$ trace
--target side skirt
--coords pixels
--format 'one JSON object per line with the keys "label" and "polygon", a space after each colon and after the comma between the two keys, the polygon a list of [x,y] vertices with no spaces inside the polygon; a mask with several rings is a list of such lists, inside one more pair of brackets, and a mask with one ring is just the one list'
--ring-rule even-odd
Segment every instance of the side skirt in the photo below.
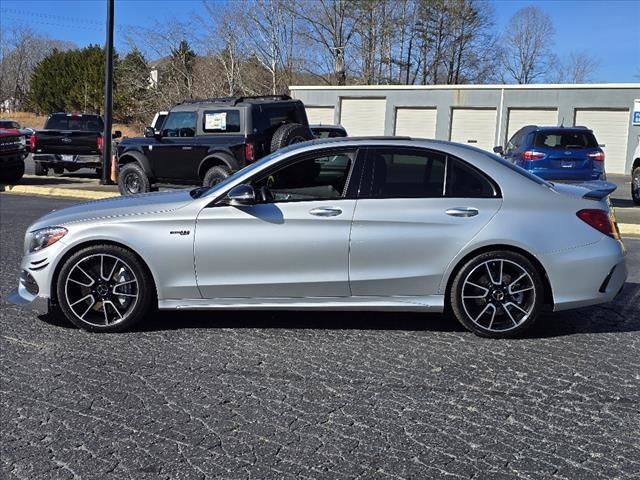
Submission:
{"label": "side skirt", "polygon": [[360,310],[383,311],[419,311],[440,312],[444,311],[444,295],[431,295],[418,297],[313,297],[305,298],[230,298],[208,299],[170,299],[160,300],[158,304],[159,309],[168,310],[208,310],[212,309],[271,310]]}

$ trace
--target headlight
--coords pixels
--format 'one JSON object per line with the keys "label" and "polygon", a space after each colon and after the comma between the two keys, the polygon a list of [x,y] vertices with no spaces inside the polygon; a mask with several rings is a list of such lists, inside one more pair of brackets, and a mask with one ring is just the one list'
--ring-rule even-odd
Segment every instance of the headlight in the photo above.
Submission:
{"label": "headlight", "polygon": [[26,138],[23,136],[21,136],[19,140],[19,143],[22,148],[26,147]]}
{"label": "headlight", "polygon": [[67,234],[67,229],[62,227],[48,227],[30,232],[27,241],[27,253],[32,253],[43,249],[55,243]]}

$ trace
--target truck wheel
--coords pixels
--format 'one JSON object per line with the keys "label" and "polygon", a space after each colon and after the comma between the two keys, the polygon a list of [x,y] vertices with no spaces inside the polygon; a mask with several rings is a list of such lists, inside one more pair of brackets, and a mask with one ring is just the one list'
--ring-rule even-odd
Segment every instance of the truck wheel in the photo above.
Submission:
{"label": "truck wheel", "polygon": [[39,162],[37,160],[34,164],[35,175],[38,176],[46,176],[48,172],[48,169]]}
{"label": "truck wheel", "polygon": [[203,186],[210,187],[219,183],[227,178],[231,174],[231,170],[225,166],[218,165],[210,168],[206,173],[203,180]]}
{"label": "truck wheel", "polygon": [[0,177],[0,182],[6,184],[14,184],[20,181],[24,174],[25,169],[24,162],[22,162],[19,164],[14,166],[7,169],[3,172],[1,172]]}
{"label": "truck wheel", "polygon": [[55,174],[63,174],[64,172],[64,167],[53,167],[53,170]]}
{"label": "truck wheel", "polygon": [[309,127],[301,124],[292,123],[283,125],[278,128],[273,135],[270,147],[271,151],[272,152],[289,145],[302,142],[313,139],[314,137]]}
{"label": "truck wheel", "polygon": [[150,191],[151,187],[149,179],[143,169],[136,163],[128,163],[121,168],[118,183],[119,190],[122,195],[132,195],[140,193],[145,193]]}

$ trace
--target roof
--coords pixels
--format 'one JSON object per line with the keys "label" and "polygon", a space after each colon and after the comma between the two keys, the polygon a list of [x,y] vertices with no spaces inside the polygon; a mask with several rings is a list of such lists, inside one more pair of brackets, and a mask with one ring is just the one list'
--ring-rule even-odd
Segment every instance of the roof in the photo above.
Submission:
{"label": "roof", "polygon": [[468,84],[462,85],[365,85],[331,86],[322,85],[312,86],[308,85],[302,86],[289,86],[290,91],[315,90],[367,90],[371,91],[388,90],[526,90],[549,89],[640,89],[640,83],[603,83],[597,84],[528,84],[524,85],[518,84],[502,84],[472,85]]}

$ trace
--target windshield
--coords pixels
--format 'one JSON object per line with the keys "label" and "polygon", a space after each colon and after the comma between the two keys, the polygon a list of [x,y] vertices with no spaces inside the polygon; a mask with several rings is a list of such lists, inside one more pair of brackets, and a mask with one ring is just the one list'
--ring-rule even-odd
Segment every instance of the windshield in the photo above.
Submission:
{"label": "windshield", "polygon": [[252,164],[237,171],[221,182],[211,187],[205,188],[201,187],[193,190],[190,193],[193,198],[199,198],[203,196],[206,196],[219,189],[223,188],[227,185],[237,180],[238,178],[255,170],[259,170],[264,164],[299,147],[297,144],[294,144],[280,149],[266,156]]}
{"label": "windshield", "polygon": [[0,128],[11,129],[20,129],[20,125],[17,122],[9,120],[0,120]]}

